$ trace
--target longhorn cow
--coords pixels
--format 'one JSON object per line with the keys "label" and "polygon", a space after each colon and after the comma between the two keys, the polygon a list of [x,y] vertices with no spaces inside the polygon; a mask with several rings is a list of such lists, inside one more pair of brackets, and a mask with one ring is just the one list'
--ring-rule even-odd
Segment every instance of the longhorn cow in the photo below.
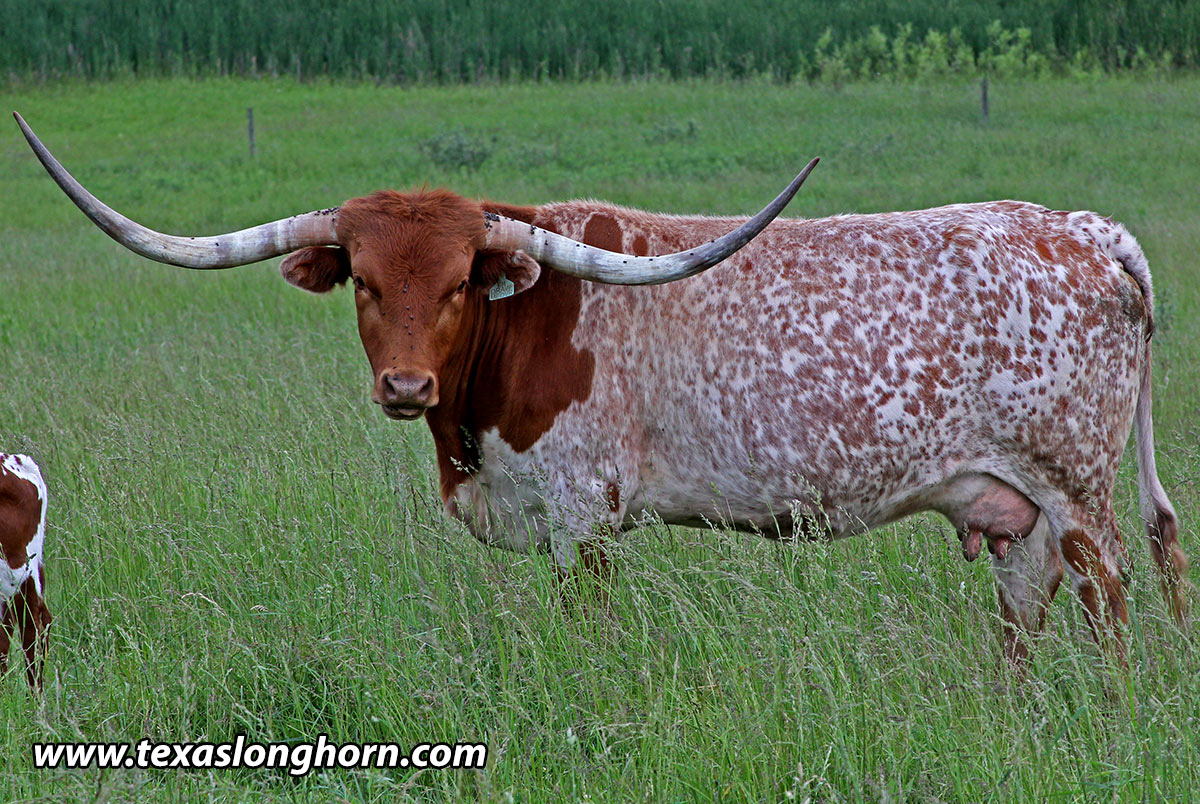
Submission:
{"label": "longhorn cow", "polygon": [[374,377],[372,399],[393,419],[425,418],[435,441],[443,505],[482,541],[514,550],[549,552],[562,573],[581,567],[605,571],[602,533],[635,527],[650,515],[679,526],[714,523],[779,539],[849,536],[924,510],[940,511],[958,531],[969,560],[987,543],[997,578],[1006,656],[1019,664],[1065,572],[1083,604],[1096,639],[1122,656],[1124,550],[1113,506],[1114,478],[1131,429],[1136,427],[1141,510],[1170,610],[1185,617],[1187,560],[1178,542],[1176,516],[1155,471],[1150,394],[1152,279],[1142,251],[1124,226],[1089,211],[1063,212],[1012,200],[915,211],[767,223],[784,207],[815,162],[753,220],[653,214],[589,200],[530,207],[469,200],[446,191],[380,192],[323,210],[216,237],[173,237],[146,229],[98,202],[63,169],[18,117],[32,148],[63,190],[104,232],[145,257],[190,268],[226,268],[289,253],[280,268],[288,283],[319,294],[351,281],[361,337]]}

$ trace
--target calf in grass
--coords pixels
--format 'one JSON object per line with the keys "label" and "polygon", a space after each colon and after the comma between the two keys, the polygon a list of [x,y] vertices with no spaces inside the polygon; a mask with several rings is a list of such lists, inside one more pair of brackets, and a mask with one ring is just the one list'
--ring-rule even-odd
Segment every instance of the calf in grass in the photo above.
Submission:
{"label": "calf in grass", "polygon": [[46,630],[52,619],[43,597],[45,585],[43,563],[47,498],[47,490],[39,468],[33,460],[25,455],[0,453],[0,547],[3,553],[0,572],[0,674],[6,670],[11,637],[19,633],[26,658],[27,679],[32,688],[41,689],[42,667],[47,639]]}
{"label": "calf in grass", "polygon": [[638,526],[650,515],[680,526],[713,522],[787,541],[815,532],[833,538],[862,533],[919,511],[937,510],[959,531],[968,559],[990,547],[1006,629],[1004,651],[1016,662],[1027,653],[1023,633],[1037,630],[1064,574],[1080,599],[1097,639],[1123,657],[1125,553],[1112,501],[1117,468],[1135,425],[1142,513],[1170,609],[1184,619],[1187,561],[1178,543],[1176,518],[1155,470],[1150,395],[1153,294],[1146,259],[1125,227],[1089,211],[1056,211],[1014,200],[924,210],[766,223],[782,209],[778,199],[752,221],[653,214],[588,200],[527,207],[466,199],[447,191],[378,194],[217,237],[175,237],[152,231],[106,207],[74,180],[19,119],[30,145],[64,191],[105,232],[142,256],[190,268],[225,268],[290,253],[281,268],[287,282],[317,294],[352,284],[360,336],[373,372],[373,399],[390,419],[426,419],[436,446],[444,507],[489,545],[550,552],[562,572],[607,566],[601,534]]}

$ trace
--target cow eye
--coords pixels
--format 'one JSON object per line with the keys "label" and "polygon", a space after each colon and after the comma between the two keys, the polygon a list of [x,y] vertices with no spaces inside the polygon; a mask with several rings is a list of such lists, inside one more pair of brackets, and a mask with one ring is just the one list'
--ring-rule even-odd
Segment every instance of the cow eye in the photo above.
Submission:
{"label": "cow eye", "polygon": [[356,290],[365,290],[365,283],[362,278],[358,275],[354,275],[353,280],[354,286]]}
{"label": "cow eye", "polygon": [[465,291],[469,280],[463,279],[459,284],[456,289],[456,293],[460,294]]}

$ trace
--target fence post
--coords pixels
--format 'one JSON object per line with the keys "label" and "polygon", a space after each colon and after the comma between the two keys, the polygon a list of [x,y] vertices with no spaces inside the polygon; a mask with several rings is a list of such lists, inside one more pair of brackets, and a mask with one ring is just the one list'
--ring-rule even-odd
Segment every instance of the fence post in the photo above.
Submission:
{"label": "fence post", "polygon": [[252,159],[256,157],[256,142],[253,107],[247,107],[247,113],[249,146],[250,156]]}
{"label": "fence post", "polygon": [[988,87],[988,80],[987,76],[984,76],[981,83],[981,94],[982,116],[982,121],[985,125],[989,123],[989,110]]}

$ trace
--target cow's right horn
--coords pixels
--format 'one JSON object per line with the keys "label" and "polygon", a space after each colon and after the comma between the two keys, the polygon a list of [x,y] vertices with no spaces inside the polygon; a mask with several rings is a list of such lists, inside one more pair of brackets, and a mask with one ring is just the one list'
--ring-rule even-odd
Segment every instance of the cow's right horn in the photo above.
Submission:
{"label": "cow's right horn", "polygon": [[68,173],[41,142],[19,114],[14,111],[14,116],[31,147],[50,175],[74,203],[104,232],[127,248],[152,260],[194,269],[216,269],[233,267],[267,259],[310,246],[336,244],[336,208],[314,211],[227,234],[207,237],[186,237],[167,235],[138,224],[99,201]]}

